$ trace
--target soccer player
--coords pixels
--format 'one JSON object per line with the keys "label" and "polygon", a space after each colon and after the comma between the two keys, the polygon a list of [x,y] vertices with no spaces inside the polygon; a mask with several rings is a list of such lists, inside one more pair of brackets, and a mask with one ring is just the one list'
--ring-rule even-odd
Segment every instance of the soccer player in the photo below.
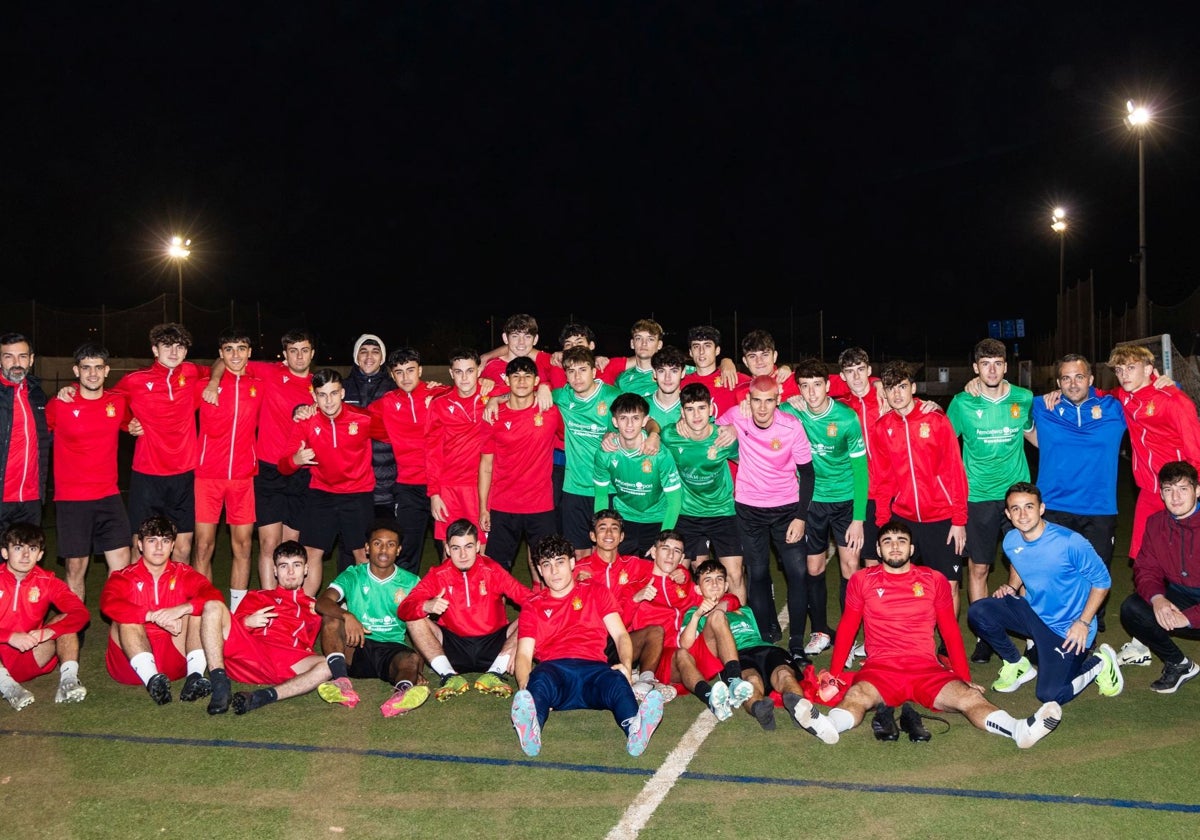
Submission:
{"label": "soccer player", "polygon": [[225,609],[221,593],[204,576],[187,564],[172,560],[177,528],[166,516],[153,516],[139,523],[137,541],[140,557],[134,563],[109,575],[100,598],[100,612],[112,621],[105,661],[108,672],[117,682],[129,685],[143,684],[158,706],[171,702],[171,681],[187,676],[179,698],[188,703],[209,695],[214,685],[202,675],[208,666],[200,639],[220,626]]}
{"label": "soccer player", "polygon": [[[343,383],[346,390],[345,403],[365,411],[391,389],[392,380],[384,366],[387,355],[386,346],[377,335],[365,333],[356,338],[353,356],[355,361]],[[395,488],[397,469],[391,443],[386,440],[372,440],[372,469],[375,479],[373,494],[374,516],[394,519],[396,511]]]}
{"label": "soccer player", "polygon": [[[231,705],[235,713],[240,715],[274,702],[311,692],[330,677],[326,659],[313,651],[323,621],[315,611],[315,599],[302,590],[308,559],[300,542],[289,540],[277,546],[274,552],[276,587],[248,593],[231,617],[228,613],[223,614],[221,652],[228,677],[240,682],[264,686],[251,692],[242,691],[232,694]],[[215,652],[206,648],[206,656],[212,664]]]}
{"label": "soccer player", "polygon": [[[629,617],[628,625],[635,633],[645,629],[662,628],[662,652],[654,677],[659,684],[672,685],[680,682],[674,655],[679,648],[679,635],[684,626],[683,617],[688,609],[698,605],[702,599],[682,565],[684,557],[684,544],[682,535],[673,530],[663,530],[656,538],[650,553],[651,564],[631,573],[631,580],[636,580],[636,584],[624,587],[621,593],[622,601],[620,605],[623,619]],[[642,661],[643,671],[648,667],[648,662]]]}
{"label": "soccer player", "polygon": [[1120,344],[1113,349],[1108,362],[1116,376],[1124,393],[1120,395],[1129,431],[1133,457],[1133,475],[1140,492],[1136,502],[1129,554],[1135,560],[1139,551],[1146,522],[1150,515],[1164,509],[1156,474],[1160,466],[1171,461],[1186,461],[1194,466],[1200,465],[1200,420],[1190,399],[1176,387],[1156,388],[1151,380],[1154,369],[1154,356],[1148,348],[1134,344]]}
{"label": "soccer player", "polygon": [[[807,582],[808,612],[812,633],[803,651],[810,657],[820,654],[830,646],[832,636],[827,616],[826,552],[831,538],[836,543],[841,575],[839,602],[844,610],[846,585],[858,568],[868,491],[868,470],[861,426],[853,410],[829,397],[829,378],[824,363],[817,359],[805,359],[796,365],[794,374],[801,396],[780,406],[781,410],[801,420],[810,446],[815,477],[812,502],[809,506],[805,530],[808,575]],[[804,616],[791,618],[796,630],[803,632]]]}
{"label": "soccer player", "polygon": [[371,404],[367,412],[382,421],[392,448],[397,472],[394,488],[396,519],[402,530],[402,547],[397,559],[397,566],[414,574],[419,572],[431,515],[427,486],[424,432],[430,400],[450,390],[445,386],[432,386],[422,380],[421,355],[412,347],[402,347],[389,353],[386,364],[396,388]]}
{"label": "soccer player", "polygon": [[[631,642],[613,597],[604,587],[574,580],[573,544],[554,534],[535,546],[536,563],[545,587],[532,597],[518,620],[518,643],[515,670],[519,690],[514,695],[510,716],[524,754],[535,757],[541,750],[541,731],[551,710],[593,709],[610,711],[626,736],[627,751],[633,756],[641,755],[662,718],[664,699],[658,691],[650,691],[639,704],[631,687]],[[610,667],[605,650],[608,638],[616,645],[619,662]]]}
{"label": "soccer player", "polygon": [[[810,700],[800,698],[790,709],[796,722],[828,745],[838,742],[840,733],[859,725],[868,710],[914,701],[928,708],[961,712],[977,729],[1013,739],[1019,748],[1029,748],[1055,729],[1061,720],[1061,705],[1049,699],[1030,717],[1021,721],[985,700],[983,687],[972,683],[951,594],[945,577],[932,568],[912,565],[915,546],[910,528],[897,519],[880,527],[878,548],[882,563],[856,572],[847,591],[846,610],[840,621],[827,685],[836,693],[845,660],[861,623],[870,655],[839,704],[826,715],[816,713]],[[950,668],[940,662],[933,645],[935,624],[948,650]],[[913,740],[920,717],[909,707],[909,722],[902,712],[901,723]]]}
{"label": "soccer player", "polygon": [[778,355],[773,337],[770,333],[764,330],[752,330],[743,337],[741,344],[744,363],[749,372],[749,378],[740,380],[735,389],[735,395],[738,403],[748,399],[754,378],[762,376],[774,378],[780,387],[780,400],[786,400],[799,394],[790,369],[777,366]]}
{"label": "soccer player", "polygon": [[550,399],[551,361],[550,355],[537,349],[538,327],[536,319],[529,314],[517,314],[509,317],[503,325],[502,338],[505,345],[501,352],[494,354],[489,353],[489,358],[484,361],[479,376],[481,383],[490,383],[489,397],[499,396],[509,392],[509,386],[505,377],[507,364],[517,358],[529,358],[535,365],[535,371],[541,383],[545,383],[545,398]]}
{"label": "soccer player", "polygon": [[956,613],[961,575],[961,555],[965,545],[967,514],[967,481],[953,426],[942,413],[921,413],[923,402],[915,398],[915,386],[911,368],[905,362],[895,361],[884,367],[882,381],[890,411],[875,422],[872,449],[875,454],[878,484],[876,523],[880,527],[895,516],[903,520],[912,533],[917,555],[923,564],[941,572],[949,582]]}
{"label": "soccer player", "polygon": [[[15,523],[3,534],[0,552],[5,562],[0,568],[0,693],[18,712],[35,701],[35,696],[21,684],[50,672],[61,662],[59,685],[55,697],[55,703],[81,702],[88,692],[78,678],[79,633],[91,620],[86,606],[61,580],[38,565],[44,554],[45,537],[41,527],[27,523]],[[52,608],[56,615],[46,620]]]}
{"label": "soccer player", "polygon": [[[218,339],[219,355],[225,369],[218,386],[218,403],[200,402],[200,444],[195,483],[196,513],[194,567],[211,580],[217,530],[223,508],[230,531],[232,558],[230,577],[230,607],[234,612],[249,588],[253,531],[255,519],[255,499],[253,477],[257,471],[255,434],[263,401],[262,382],[246,372],[251,353],[251,340],[244,330],[232,327],[222,332]],[[205,383],[199,379],[193,386],[203,391]]]}
{"label": "soccer player", "polygon": [[[309,332],[297,329],[288,331],[281,338],[283,360],[278,362],[247,361],[246,373],[258,379],[262,399],[256,444],[256,454],[259,460],[254,478],[255,517],[259,544],[259,580],[265,588],[275,577],[274,550],[285,540],[298,540],[310,474],[303,469],[284,476],[279,470],[278,461],[293,454],[288,448],[294,424],[294,413],[298,407],[314,405],[311,368],[315,352],[315,341]],[[219,402],[217,388],[224,375],[224,364],[218,359],[214,364],[210,380],[202,398],[209,403]]]}
{"label": "soccer player", "polygon": [[196,424],[196,410],[199,406],[201,392],[194,387],[196,382],[209,377],[210,369],[185,361],[193,338],[181,324],[165,323],[151,328],[149,338],[154,362],[148,367],[129,373],[120,380],[114,389],[124,395],[136,424],[130,424],[130,431],[142,430],[135,445],[128,504],[130,522],[140,524],[153,516],[165,516],[179,529],[173,544],[175,562],[190,563],[195,517],[194,478],[198,458]]}
{"label": "soccer player", "polygon": [[661,429],[678,422],[680,418],[680,386],[687,363],[686,358],[682,352],[675,347],[667,346],[655,353],[651,361],[656,390],[647,398],[650,418],[656,421]]}
{"label": "soccer player", "polygon": [[723,369],[720,358],[720,332],[714,327],[705,325],[690,328],[687,335],[689,355],[695,370],[681,379],[681,386],[686,387],[691,384],[702,384],[708,389],[716,409],[714,416],[719,416],[738,403],[734,388],[738,384],[749,379],[748,375],[740,373],[731,365],[731,373]]}
{"label": "soccer player", "polygon": [[481,393],[478,380],[479,358],[475,351],[460,347],[450,353],[449,362],[454,389],[434,399],[430,404],[425,433],[427,488],[434,525],[434,536],[441,554],[448,523],[464,517],[475,523],[479,522],[479,467],[483,443],[489,429],[483,419],[484,397]]}
{"label": "soccer player", "polygon": [[399,605],[398,616],[405,622],[413,645],[441,678],[441,684],[434,694],[436,700],[443,702],[469,691],[472,685],[462,674],[481,674],[472,684],[477,691],[506,699],[512,696],[512,689],[506,681],[517,648],[516,623],[508,621],[505,602],[523,609],[532,593],[497,562],[479,553],[478,529],[469,520],[459,519],[447,526],[446,561],[434,568],[418,583]]}
{"label": "soccer player", "polygon": [[109,371],[107,349],[95,343],[85,343],[76,350],[73,371],[77,378],[77,398],[69,404],[55,397],[46,404],[46,419],[49,430],[53,432],[53,457],[58,553],[64,559],[67,585],[82,601],[85,596],[86,574],[92,550],[103,552],[109,574],[130,564],[129,523],[117,484],[118,473],[117,458],[120,429],[126,415],[125,396],[103,388]]}
{"label": "soccer player", "polygon": [[417,585],[418,577],[395,566],[400,545],[399,528],[395,523],[381,520],[370,527],[365,550],[368,562],[351,566],[340,573],[316,602],[316,610],[323,618],[321,637],[331,679],[318,686],[318,695],[326,701],[353,708],[360,701],[349,677],[377,678],[393,686],[393,693],[380,708],[384,718],[402,715],[420,706],[428,699],[429,691],[422,674],[424,659],[409,646],[406,624],[398,618],[397,606]]}
{"label": "soccer player", "polygon": [[[306,467],[311,474],[309,487],[306,493],[300,538],[308,553],[308,571],[304,586],[308,594],[315,595],[320,586],[323,558],[333,547],[340,533],[342,546],[355,546],[369,527],[373,514],[372,489],[375,480],[371,467],[371,438],[386,438],[386,430],[366,412],[344,404],[344,389],[341,376],[335,369],[316,370],[311,380],[318,408],[294,424],[286,454],[278,463],[279,472],[286,477]],[[365,562],[365,548],[353,548],[355,563]]]}
{"label": "soccer player", "polygon": [[644,454],[649,407],[645,399],[633,393],[622,393],[612,402],[611,415],[618,433],[619,447],[616,452],[600,451],[595,455],[594,494],[594,512],[613,508],[621,514],[627,526],[625,539],[620,547],[621,553],[644,554],[660,531],[674,527],[680,511],[681,487],[678,471],[670,454],[660,449],[653,455]]}
{"label": "soccer player", "polygon": [[[1089,654],[1097,632],[1095,616],[1111,585],[1111,576],[1090,544],[1078,533],[1043,520],[1044,507],[1038,487],[1025,481],[1010,486],[1005,498],[1006,514],[1014,526],[1002,543],[1011,564],[1008,582],[995,590],[992,597],[974,602],[968,612],[969,623],[1005,662],[992,689],[1007,693],[1036,677],[1036,695],[1040,700],[1067,703],[1095,680],[1101,696],[1115,696],[1123,690],[1123,679],[1115,652],[1108,644],[1101,644],[1096,654]],[[1040,653],[1038,669],[1019,653],[1007,633],[1011,632],[1033,640]]]}
{"label": "soccer player", "polygon": [[[559,332],[559,343],[560,351],[551,356],[552,367],[549,382],[552,389],[562,388],[568,384],[562,354],[573,347],[583,347],[595,354],[595,335],[591,328],[584,324],[576,323],[568,323]],[[626,370],[628,359],[624,358],[610,359],[604,356],[595,356],[596,378],[609,385],[615,385],[618,376]]]}
{"label": "soccer player", "polygon": [[616,386],[623,392],[636,394],[648,399],[657,389],[652,363],[653,356],[662,349],[664,330],[658,323],[650,319],[640,319],[632,325],[630,345],[633,351],[633,364],[617,377]]}
{"label": "soccer player", "polygon": [[717,445],[719,432],[712,420],[714,404],[710,389],[704,384],[694,382],[682,388],[680,397],[682,420],[662,429],[662,447],[673,458],[680,476],[682,488],[680,514],[675,527],[685,538],[685,566],[708,559],[710,546],[726,570],[730,590],[743,602],[746,596],[742,548],[734,505],[734,482],[729,462],[737,457],[738,449],[736,440],[727,445]]}
{"label": "soccer player", "polygon": [[540,379],[532,359],[519,355],[507,363],[505,374],[509,389],[508,399],[500,404],[494,421],[485,426],[478,482],[480,530],[488,534],[489,557],[511,572],[522,537],[530,547],[543,537],[556,532],[556,518],[553,506],[552,472],[555,443],[563,437],[562,415],[554,405],[543,411],[535,401]]}
{"label": "soccer player", "polygon": [[[966,530],[966,552],[969,558],[967,579],[968,598],[971,603],[988,596],[988,575],[994,564],[998,540],[1011,526],[1005,527],[1004,499],[1007,489],[1016,482],[1029,482],[1030,474],[1024,450],[1024,439],[1033,437],[1032,392],[1007,382],[1007,349],[1001,341],[989,338],[978,341],[973,350],[973,367],[980,386],[978,395],[966,392],[955,395],[946,414],[962,442],[962,458],[967,477],[968,495]],[[982,664],[990,660],[993,651],[978,639],[970,661]]]}
{"label": "soccer player", "polygon": [[1162,674],[1149,687],[1159,693],[1174,693],[1182,684],[1200,674],[1200,665],[1187,657],[1171,637],[1200,639],[1200,567],[1200,540],[1195,539],[1200,527],[1200,516],[1196,515],[1200,501],[1200,489],[1195,466],[1182,461],[1172,461],[1160,468],[1157,478],[1165,510],[1151,515],[1147,521],[1141,549],[1133,566],[1135,590],[1121,605],[1121,624],[1134,638],[1142,641],[1147,649],[1146,664],[1151,652],[1164,662]]}
{"label": "soccer player", "polygon": [[0,534],[10,525],[21,521],[40,526],[51,444],[51,436],[46,424],[45,411],[47,399],[38,379],[30,374],[35,358],[31,344],[25,336],[18,333],[0,334]]}
{"label": "soccer player", "polygon": [[[810,446],[800,421],[777,410],[780,388],[773,376],[757,375],[749,384],[750,417],[743,417],[739,407],[726,412],[717,423],[737,430],[739,467],[735,482],[735,511],[748,574],[748,606],[768,624],[767,634],[772,641],[781,638],[772,592],[769,547],[774,546],[785,575],[789,615],[804,616],[807,609],[807,564],[803,538],[814,478]],[[794,622],[789,635],[789,652],[805,664],[803,622]]]}

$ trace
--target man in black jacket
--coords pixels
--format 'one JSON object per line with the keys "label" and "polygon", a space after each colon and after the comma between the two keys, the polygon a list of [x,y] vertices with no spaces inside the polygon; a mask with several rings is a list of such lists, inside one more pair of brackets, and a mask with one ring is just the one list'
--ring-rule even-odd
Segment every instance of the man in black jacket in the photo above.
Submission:
{"label": "man in black jacket", "polygon": [[45,417],[46,397],[38,380],[29,373],[34,363],[34,355],[30,340],[18,333],[0,334],[0,536],[13,524],[23,522],[40,526],[48,470],[51,439]]}

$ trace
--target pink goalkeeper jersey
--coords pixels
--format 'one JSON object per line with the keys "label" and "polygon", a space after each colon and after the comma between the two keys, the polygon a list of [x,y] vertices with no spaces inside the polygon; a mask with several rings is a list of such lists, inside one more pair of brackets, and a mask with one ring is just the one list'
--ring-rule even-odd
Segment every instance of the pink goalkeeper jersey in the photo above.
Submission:
{"label": "pink goalkeeper jersey", "polygon": [[801,421],[789,415],[776,411],[773,421],[767,429],[760,429],[751,418],[741,416],[740,407],[733,407],[718,419],[718,425],[733,425],[738,433],[738,470],[735,482],[735,501],[755,507],[769,508],[790,505],[799,501],[799,487],[796,471],[797,465],[812,462],[811,451]]}

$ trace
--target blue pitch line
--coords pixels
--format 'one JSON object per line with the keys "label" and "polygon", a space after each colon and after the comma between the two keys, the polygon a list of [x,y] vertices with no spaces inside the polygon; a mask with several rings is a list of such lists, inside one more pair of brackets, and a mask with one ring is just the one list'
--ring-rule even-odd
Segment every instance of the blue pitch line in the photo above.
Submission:
{"label": "blue pitch line", "polygon": [[[30,731],[0,729],[0,735],[95,740],[136,744],[268,750],[302,753],[336,754],[501,767],[522,767],[534,769],[649,777],[655,773],[652,769],[615,767],[603,765],[422,753],[393,750],[218,739],[201,739],[129,735],[113,733],[86,733],[59,731]],[[812,788],[867,793],[906,794],[1073,805],[1086,805],[1127,809],[1183,813],[1200,813],[1200,804],[1157,802],[1139,800],[1013,792],[795,779],[776,777],[701,773],[686,771],[679,778],[694,781]]]}

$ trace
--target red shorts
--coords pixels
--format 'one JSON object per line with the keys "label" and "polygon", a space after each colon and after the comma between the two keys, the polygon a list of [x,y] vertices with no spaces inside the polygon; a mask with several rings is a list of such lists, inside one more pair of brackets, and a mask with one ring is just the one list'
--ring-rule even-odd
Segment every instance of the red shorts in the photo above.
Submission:
{"label": "red shorts", "polygon": [[[441,498],[446,507],[446,521],[434,521],[434,539],[445,541],[447,526],[459,518],[466,518],[478,527],[479,515],[479,491],[476,485],[457,485],[453,486],[442,486],[440,494]],[[480,531],[480,543],[486,542],[486,536]]]}
{"label": "red shorts", "polygon": [[194,482],[195,502],[195,518],[197,522],[216,523],[220,521],[222,507],[225,507],[226,523],[230,525],[254,525],[255,519],[254,478],[238,479],[214,479],[197,477]]}
{"label": "red shorts", "polygon": [[236,681],[255,685],[277,685],[297,675],[292,666],[315,654],[301,647],[287,648],[267,643],[262,636],[255,636],[245,630],[240,621],[235,619],[231,625],[229,635],[224,644],[225,665],[228,675]]}
{"label": "red shorts", "polygon": [[898,661],[872,665],[869,657],[861,669],[853,674],[853,683],[868,682],[877,689],[884,703],[895,708],[907,701],[912,700],[929,709],[935,709],[934,702],[937,696],[946,685],[958,679],[953,672],[937,664],[917,663]]}
{"label": "red shorts", "polygon": [[51,656],[48,662],[44,665],[38,665],[33,650],[21,652],[7,644],[1,644],[0,649],[0,662],[16,682],[23,683],[34,678],[52,672],[58,663],[57,656]]}
{"label": "red shorts", "polygon": [[[703,678],[707,680],[720,673],[724,665],[708,647],[702,636],[699,636],[687,651],[695,660],[697,667]],[[678,647],[673,645],[669,646],[664,645],[663,654],[655,674],[656,680],[661,683],[670,683],[673,659]],[[682,688],[677,682],[677,687]]]}
{"label": "red shorts", "polygon": [[[186,658],[175,645],[175,637],[156,628],[147,628],[148,636],[158,672],[165,673],[171,681],[183,678],[186,673]],[[143,685],[142,681],[130,665],[129,659],[114,639],[110,636],[105,658],[106,667],[111,677],[119,683],[130,685]]]}

